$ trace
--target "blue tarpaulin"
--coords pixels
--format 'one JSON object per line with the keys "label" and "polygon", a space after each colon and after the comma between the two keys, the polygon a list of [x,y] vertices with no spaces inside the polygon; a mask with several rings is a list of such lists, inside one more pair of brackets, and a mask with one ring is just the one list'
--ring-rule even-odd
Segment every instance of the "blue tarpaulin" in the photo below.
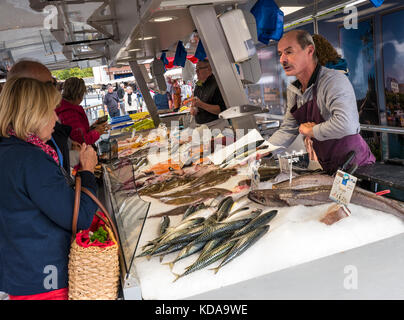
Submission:
{"label": "blue tarpaulin", "polygon": [[162,52],[160,59],[161,60],[163,61],[164,65],[170,64],[169,63],[169,62],[166,57],[166,53],[164,52]]}
{"label": "blue tarpaulin", "polygon": [[378,7],[383,4],[384,0],[370,0],[375,7]]}
{"label": "blue tarpaulin", "polygon": [[164,68],[166,71],[166,66],[169,62],[166,57],[166,53],[164,52],[162,52],[160,59],[163,63],[164,64]]}
{"label": "blue tarpaulin", "polygon": [[187,53],[183,45],[182,41],[179,41],[177,47],[174,60],[173,63],[175,66],[179,66],[184,67],[185,65],[187,54]]}
{"label": "blue tarpaulin", "polygon": [[282,37],[283,33],[283,27],[284,15],[277,5],[273,0],[258,0],[252,8],[250,12],[254,15],[256,21],[257,29],[258,40],[263,43],[267,45],[270,40],[274,40],[278,41]]}
{"label": "blue tarpaulin", "polygon": [[195,56],[198,60],[204,60],[206,57],[207,56],[203,46],[201,40],[199,40],[195,53],[194,57]]}

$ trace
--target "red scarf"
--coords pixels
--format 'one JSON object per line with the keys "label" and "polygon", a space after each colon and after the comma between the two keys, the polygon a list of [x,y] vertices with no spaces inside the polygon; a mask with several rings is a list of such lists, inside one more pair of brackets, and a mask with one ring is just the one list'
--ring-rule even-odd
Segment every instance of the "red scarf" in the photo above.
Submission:
{"label": "red scarf", "polygon": [[[58,165],[59,165],[59,160],[57,154],[57,152],[51,147],[45,143],[37,136],[33,134],[29,134],[27,139],[25,141],[34,145],[40,148],[47,154],[53,158]],[[11,127],[8,131],[8,135],[16,136],[15,132]]]}

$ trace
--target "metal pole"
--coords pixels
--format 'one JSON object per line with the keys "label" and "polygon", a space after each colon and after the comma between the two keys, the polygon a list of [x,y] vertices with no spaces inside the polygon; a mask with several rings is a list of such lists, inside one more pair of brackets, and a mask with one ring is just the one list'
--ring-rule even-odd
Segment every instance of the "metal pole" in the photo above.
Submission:
{"label": "metal pole", "polygon": [[129,64],[138,86],[142,94],[143,98],[146,103],[148,111],[150,114],[156,128],[159,124],[160,124],[161,120],[158,113],[157,108],[151,96],[145,80],[142,73],[140,68],[136,60],[131,60],[133,61],[129,61]]}
{"label": "metal pole", "polygon": [[[190,12],[202,42],[217,82],[225,103],[227,107],[238,106],[249,104],[247,96],[245,92],[233,60],[232,55],[222,28],[217,18],[215,8],[211,5],[190,6]],[[255,118],[252,116],[246,116],[241,118],[232,119],[232,124],[235,129],[257,129]]]}
{"label": "metal pole", "polygon": [[317,16],[318,10],[318,0],[314,0],[314,4],[313,17],[313,28],[314,34],[318,34],[318,20]]}

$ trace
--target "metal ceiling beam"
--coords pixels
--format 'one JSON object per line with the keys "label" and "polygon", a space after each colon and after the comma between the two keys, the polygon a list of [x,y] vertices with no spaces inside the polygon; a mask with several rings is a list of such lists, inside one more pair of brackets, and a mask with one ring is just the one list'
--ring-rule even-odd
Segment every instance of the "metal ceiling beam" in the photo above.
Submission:
{"label": "metal ceiling beam", "polygon": [[104,42],[111,39],[112,38],[100,38],[102,39],[86,40],[81,40],[77,41],[65,42],[64,45],[68,46],[85,45],[94,44]]}
{"label": "metal ceiling beam", "polygon": [[[89,25],[95,29],[102,34],[110,38],[114,41],[118,43],[119,39],[119,34],[118,25],[116,19],[115,6],[113,0],[104,0],[102,5],[88,18],[87,23]],[[102,15],[103,11],[109,6],[110,14],[108,15]],[[111,25],[113,30],[111,34],[105,27],[105,25]]]}
{"label": "metal ceiling beam", "polygon": [[158,113],[156,105],[153,99],[150,94],[150,92],[145,79],[144,78],[141,69],[136,60],[131,60],[133,61],[129,61],[129,64],[138,86],[146,103],[147,108],[153,121],[156,128],[157,128],[161,121],[161,120]]}

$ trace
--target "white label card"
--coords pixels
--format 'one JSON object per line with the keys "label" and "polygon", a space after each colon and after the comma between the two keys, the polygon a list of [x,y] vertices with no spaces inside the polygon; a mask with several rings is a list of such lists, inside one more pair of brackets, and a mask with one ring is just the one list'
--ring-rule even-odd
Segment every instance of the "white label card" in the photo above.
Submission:
{"label": "white label card", "polygon": [[340,170],[338,170],[336,174],[335,178],[329,197],[332,200],[340,204],[347,206],[350,202],[357,180],[357,178],[351,175]]}
{"label": "white label card", "polygon": [[258,188],[260,181],[260,176],[258,168],[259,170],[261,160],[256,160],[251,163],[250,168],[251,185],[251,189],[249,190],[254,190]]}
{"label": "white label card", "polygon": [[289,173],[290,169],[290,163],[288,159],[286,158],[284,158],[278,157],[279,162],[280,172]]}

